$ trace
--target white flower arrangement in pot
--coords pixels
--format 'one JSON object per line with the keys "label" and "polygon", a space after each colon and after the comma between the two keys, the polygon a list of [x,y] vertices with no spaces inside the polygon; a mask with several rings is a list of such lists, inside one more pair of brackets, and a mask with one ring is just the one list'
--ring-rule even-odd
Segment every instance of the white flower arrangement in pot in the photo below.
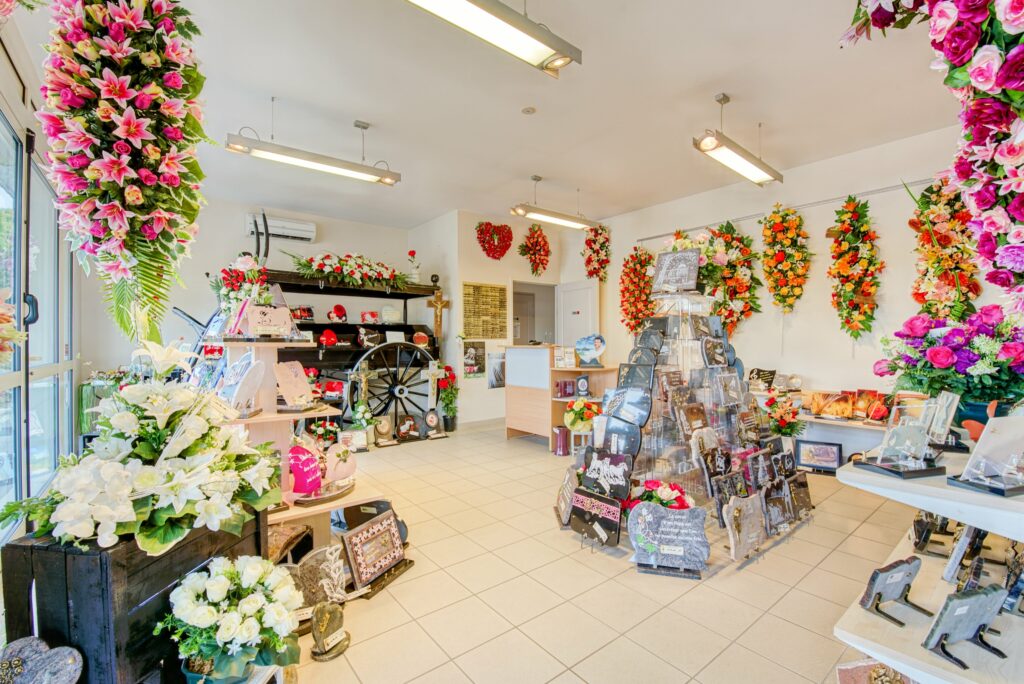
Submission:
{"label": "white flower arrangement in pot", "polygon": [[299,661],[298,639],[294,632],[299,623],[293,612],[303,605],[303,597],[287,570],[257,556],[242,556],[233,561],[223,557],[214,558],[204,571],[190,573],[170,595],[172,610],[154,629],[155,635],[167,631],[178,646],[183,671],[189,682],[207,681],[222,684],[246,681],[256,665],[289,665]]}

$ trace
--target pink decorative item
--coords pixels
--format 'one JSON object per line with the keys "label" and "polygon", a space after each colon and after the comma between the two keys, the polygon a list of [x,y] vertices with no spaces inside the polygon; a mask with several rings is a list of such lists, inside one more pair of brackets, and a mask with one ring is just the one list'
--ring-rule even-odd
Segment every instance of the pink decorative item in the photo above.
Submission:
{"label": "pink decorative item", "polygon": [[372,324],[379,323],[380,319],[379,312],[375,311],[362,311],[361,314],[361,322],[365,324]]}
{"label": "pink decorative item", "polygon": [[289,464],[292,477],[292,491],[297,494],[309,494],[321,488],[322,484],[319,460],[312,452],[301,446],[293,446],[289,451]]}
{"label": "pink decorative item", "polygon": [[333,322],[346,323],[347,321],[347,312],[344,306],[340,304],[336,304],[327,314],[328,319]]}

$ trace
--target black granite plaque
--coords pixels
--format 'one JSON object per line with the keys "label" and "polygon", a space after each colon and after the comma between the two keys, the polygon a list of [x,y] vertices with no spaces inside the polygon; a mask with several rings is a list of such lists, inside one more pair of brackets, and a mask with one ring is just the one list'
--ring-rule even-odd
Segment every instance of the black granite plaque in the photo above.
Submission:
{"label": "black granite plaque", "polygon": [[605,391],[602,404],[604,414],[610,417],[619,418],[643,428],[650,416],[652,407],[652,399],[651,390],[644,388],[614,388]]}
{"label": "black granite plaque", "polygon": [[654,365],[630,364],[620,364],[618,373],[617,384],[618,388],[629,388],[631,387],[653,389]]}
{"label": "black granite plaque", "polygon": [[586,489],[618,499],[626,499],[629,494],[633,460],[631,455],[612,453],[602,449],[588,448],[585,455],[585,469],[581,485]]}
{"label": "black granite plaque", "polygon": [[575,531],[606,546],[618,546],[620,534],[621,510],[618,500],[595,493],[582,488],[578,488],[573,492],[570,519],[570,527]]}

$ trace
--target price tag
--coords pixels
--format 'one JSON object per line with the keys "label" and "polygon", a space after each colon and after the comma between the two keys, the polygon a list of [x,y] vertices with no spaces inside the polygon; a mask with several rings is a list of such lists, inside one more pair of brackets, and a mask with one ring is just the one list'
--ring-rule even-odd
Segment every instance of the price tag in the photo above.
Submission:
{"label": "price tag", "polygon": [[360,506],[360,512],[368,514],[373,514],[377,512],[377,508],[370,506]]}
{"label": "price tag", "polygon": [[954,616],[958,616],[964,614],[969,610],[970,606],[963,606],[955,610]]}
{"label": "price tag", "polygon": [[313,607],[305,607],[293,611],[293,615],[297,620],[301,622],[312,618],[313,611]]}
{"label": "price tag", "polygon": [[329,650],[342,641],[347,634],[344,629],[339,629],[324,640],[325,650]]}
{"label": "price tag", "polygon": [[592,526],[596,534],[604,544],[608,539],[608,534],[599,524],[595,523]]}

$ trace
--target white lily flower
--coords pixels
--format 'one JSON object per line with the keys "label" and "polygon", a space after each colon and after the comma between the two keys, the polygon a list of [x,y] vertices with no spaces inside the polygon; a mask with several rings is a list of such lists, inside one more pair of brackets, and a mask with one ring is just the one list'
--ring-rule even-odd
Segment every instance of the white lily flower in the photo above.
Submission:
{"label": "white lily flower", "polygon": [[197,516],[194,525],[195,528],[206,527],[213,531],[218,531],[222,522],[231,517],[233,514],[228,504],[228,499],[220,495],[214,495],[213,497],[196,503]]}
{"label": "white lily flower", "polygon": [[131,357],[148,357],[156,375],[163,378],[176,368],[180,368],[187,373],[192,369],[186,360],[198,356],[190,352],[183,352],[171,346],[165,347],[155,342],[149,341],[142,341],[142,348],[134,350]]}

